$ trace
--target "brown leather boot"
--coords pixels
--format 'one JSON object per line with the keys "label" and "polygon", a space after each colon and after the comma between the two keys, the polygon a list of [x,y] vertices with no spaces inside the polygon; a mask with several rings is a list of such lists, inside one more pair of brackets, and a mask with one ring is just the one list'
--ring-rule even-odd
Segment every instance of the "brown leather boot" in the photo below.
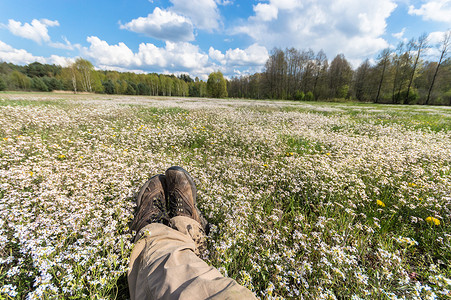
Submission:
{"label": "brown leather boot", "polygon": [[208,223],[204,217],[201,214],[196,205],[196,198],[197,192],[194,181],[187,171],[182,168],[177,166],[173,166],[166,170],[165,174],[166,176],[168,204],[169,216],[171,218],[177,216],[184,216],[192,218],[201,224],[206,234],[208,234],[209,228]]}
{"label": "brown leather boot", "polygon": [[145,226],[152,223],[162,223],[168,226],[169,220],[167,213],[165,193],[166,179],[164,175],[159,174],[153,177],[142,186],[138,194],[136,202],[137,207],[134,219],[129,229],[138,232]]}

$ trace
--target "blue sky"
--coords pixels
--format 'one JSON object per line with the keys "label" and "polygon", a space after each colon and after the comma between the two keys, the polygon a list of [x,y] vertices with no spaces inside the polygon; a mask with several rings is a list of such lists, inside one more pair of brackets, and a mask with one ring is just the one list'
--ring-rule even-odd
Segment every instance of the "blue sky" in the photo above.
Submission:
{"label": "blue sky", "polygon": [[374,59],[381,50],[387,47],[395,47],[400,41],[415,38],[425,32],[430,34],[430,45],[439,42],[442,33],[451,27],[451,0],[401,1],[389,0],[366,1],[360,0],[271,0],[267,1],[211,0],[102,0],[98,1],[78,0],[49,0],[45,1],[27,0],[1,0],[0,5],[0,60],[24,65],[35,61],[67,65],[79,56],[90,60],[96,68],[123,71],[169,73],[177,74],[185,73],[205,79],[211,71],[220,70],[229,77],[238,75],[251,74],[261,71],[273,47],[293,47],[300,49],[324,50],[330,60],[341,52],[355,67],[366,58]]}

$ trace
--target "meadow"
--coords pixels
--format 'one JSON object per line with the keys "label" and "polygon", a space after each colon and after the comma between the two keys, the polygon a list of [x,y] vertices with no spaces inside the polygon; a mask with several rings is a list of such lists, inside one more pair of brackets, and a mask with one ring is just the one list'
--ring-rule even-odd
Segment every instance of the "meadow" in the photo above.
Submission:
{"label": "meadow", "polygon": [[133,216],[135,196],[140,186],[152,175],[162,173],[171,165],[180,165],[192,174],[198,189],[198,205],[212,225],[205,260],[223,273],[249,288],[262,299],[451,299],[451,107],[446,107],[307,102],[170,98],[93,95],[0,93],[0,299],[125,299],[129,297],[126,276],[129,255],[133,247],[128,227]]}

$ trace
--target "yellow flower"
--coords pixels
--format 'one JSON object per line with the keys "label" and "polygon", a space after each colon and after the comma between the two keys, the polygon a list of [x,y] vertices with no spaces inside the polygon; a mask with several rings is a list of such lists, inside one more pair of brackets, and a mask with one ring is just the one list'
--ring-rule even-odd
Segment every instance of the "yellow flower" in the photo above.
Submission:
{"label": "yellow flower", "polygon": [[59,159],[63,159],[66,157],[64,156],[66,155],[62,154],[58,156]]}
{"label": "yellow flower", "polygon": [[262,165],[265,167],[268,167],[268,165],[266,164]]}
{"label": "yellow flower", "polygon": [[330,153],[326,153],[326,155],[330,156],[332,154]]}
{"label": "yellow flower", "polygon": [[440,220],[434,217],[430,217],[432,216],[428,217],[424,220],[427,222],[432,225],[440,225]]}
{"label": "yellow flower", "polygon": [[385,207],[386,206],[385,203],[380,200],[377,200],[376,202],[378,206]]}

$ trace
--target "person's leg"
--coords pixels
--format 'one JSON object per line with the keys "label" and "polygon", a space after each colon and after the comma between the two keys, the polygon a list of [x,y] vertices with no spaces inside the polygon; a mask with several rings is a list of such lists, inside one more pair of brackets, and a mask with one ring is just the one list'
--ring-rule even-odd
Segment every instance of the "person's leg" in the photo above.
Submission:
{"label": "person's leg", "polygon": [[206,263],[195,254],[196,247],[192,237],[197,235],[202,229],[199,223],[188,217],[179,216],[171,219],[171,222],[179,231],[158,223],[150,224],[144,228],[144,237],[137,242],[130,259],[128,279],[131,299],[255,299],[254,294],[230,278],[226,278],[216,269]]}
{"label": "person's leg", "polygon": [[[204,232],[206,225],[196,206],[196,190],[193,180],[186,171],[178,167],[171,167],[166,171],[166,175],[159,175],[154,177],[145,184],[139,193],[137,201],[138,207],[138,212],[130,229],[140,232],[136,238],[137,243],[132,252],[130,259],[128,277],[131,299],[255,299],[254,294],[231,279],[223,277],[216,269],[208,265],[196,255],[205,245],[205,237]],[[166,207],[161,206],[166,203],[166,197],[169,208],[166,216]],[[138,219],[139,215],[146,220]],[[171,228],[160,223],[168,224]]]}

